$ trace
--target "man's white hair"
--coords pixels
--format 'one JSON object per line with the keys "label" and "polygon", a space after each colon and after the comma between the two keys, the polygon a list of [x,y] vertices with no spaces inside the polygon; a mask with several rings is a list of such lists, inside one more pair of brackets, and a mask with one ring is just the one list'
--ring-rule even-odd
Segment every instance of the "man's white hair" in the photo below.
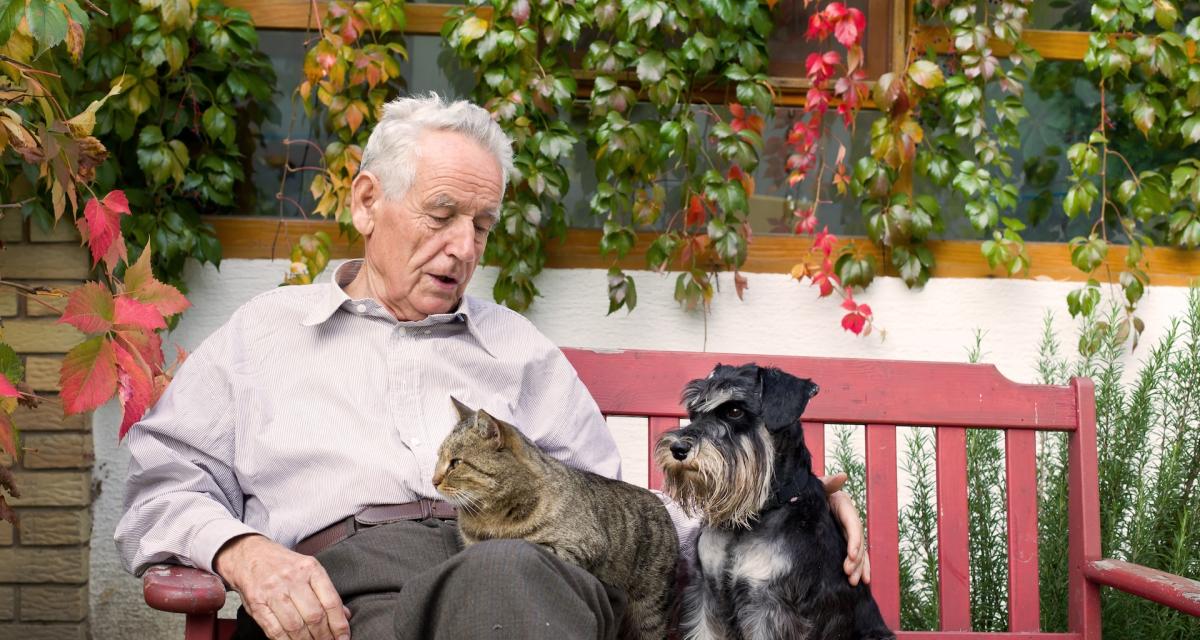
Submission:
{"label": "man's white hair", "polygon": [[419,140],[424,133],[430,131],[453,131],[464,135],[492,154],[500,165],[502,172],[502,197],[513,168],[513,156],[511,140],[485,109],[464,100],[448,102],[435,92],[407,97],[400,97],[384,105],[382,116],[369,137],[363,152],[360,169],[369,171],[378,178],[388,199],[394,201],[402,199],[413,183],[420,152]]}

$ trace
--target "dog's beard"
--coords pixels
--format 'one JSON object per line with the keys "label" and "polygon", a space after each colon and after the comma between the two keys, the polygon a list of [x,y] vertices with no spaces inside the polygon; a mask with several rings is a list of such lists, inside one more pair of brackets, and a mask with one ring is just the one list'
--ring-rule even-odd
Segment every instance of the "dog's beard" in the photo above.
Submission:
{"label": "dog's beard", "polygon": [[664,470],[664,492],[676,502],[689,516],[701,516],[709,526],[718,527],[748,528],[757,516],[767,499],[773,476],[774,450],[772,440],[765,427],[761,426],[753,435],[742,436],[727,442],[725,446],[717,446],[705,438],[699,442],[694,454],[685,462],[675,460],[670,449],[670,443],[665,438],[657,444],[654,455],[656,463]]}

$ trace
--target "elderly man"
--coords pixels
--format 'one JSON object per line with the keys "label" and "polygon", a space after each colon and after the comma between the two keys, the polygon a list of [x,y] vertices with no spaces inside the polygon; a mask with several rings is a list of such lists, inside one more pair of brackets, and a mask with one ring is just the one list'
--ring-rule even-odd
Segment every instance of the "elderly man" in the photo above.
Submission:
{"label": "elderly man", "polygon": [[[438,443],[453,424],[451,394],[517,425],[541,447],[568,464],[617,478],[620,458],[599,410],[562,354],[523,317],[497,305],[463,295],[498,216],[512,161],[511,143],[483,108],[433,97],[402,98],[388,104],[363,153],[361,169],[352,186],[352,221],[365,240],[365,258],[341,265],[330,284],[280,288],[261,295],[243,306],[190,356],[163,397],[126,438],[131,454],[124,512],[115,536],[126,569],[138,575],[155,562],[180,562],[215,572],[241,594],[246,614],[239,616],[239,636],[285,639],[378,638],[470,638],[474,637],[613,638],[623,611],[623,594],[613,592],[587,573],[523,542],[491,541],[460,551],[452,509],[439,502],[431,481]],[[843,493],[830,498],[853,541],[846,571],[855,582],[862,571],[861,524]]]}

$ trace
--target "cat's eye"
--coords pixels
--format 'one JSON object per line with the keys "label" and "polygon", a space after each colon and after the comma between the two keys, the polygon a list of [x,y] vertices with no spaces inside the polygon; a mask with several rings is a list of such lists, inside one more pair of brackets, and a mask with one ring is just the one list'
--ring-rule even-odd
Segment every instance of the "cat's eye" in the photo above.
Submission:
{"label": "cat's eye", "polygon": [[738,407],[732,407],[726,410],[726,416],[731,419],[739,419],[744,415],[744,411]]}
{"label": "cat's eye", "polygon": [[452,458],[448,464],[447,471],[451,471],[457,467],[461,461],[461,460],[457,458]]}

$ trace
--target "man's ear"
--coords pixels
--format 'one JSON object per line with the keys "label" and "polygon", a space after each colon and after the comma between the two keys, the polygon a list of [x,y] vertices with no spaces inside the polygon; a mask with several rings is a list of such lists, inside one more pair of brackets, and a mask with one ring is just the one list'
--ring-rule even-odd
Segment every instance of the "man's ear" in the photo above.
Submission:
{"label": "man's ear", "polygon": [[802,415],[809,400],[819,392],[819,387],[809,379],[802,379],[776,368],[759,368],[759,377],[763,420],[769,432],[775,433],[794,425]]}
{"label": "man's ear", "polygon": [[360,171],[352,183],[350,206],[352,221],[355,228],[362,236],[369,237],[373,231],[375,222],[374,217],[377,205],[383,200],[384,196],[382,185],[377,176],[369,171]]}

